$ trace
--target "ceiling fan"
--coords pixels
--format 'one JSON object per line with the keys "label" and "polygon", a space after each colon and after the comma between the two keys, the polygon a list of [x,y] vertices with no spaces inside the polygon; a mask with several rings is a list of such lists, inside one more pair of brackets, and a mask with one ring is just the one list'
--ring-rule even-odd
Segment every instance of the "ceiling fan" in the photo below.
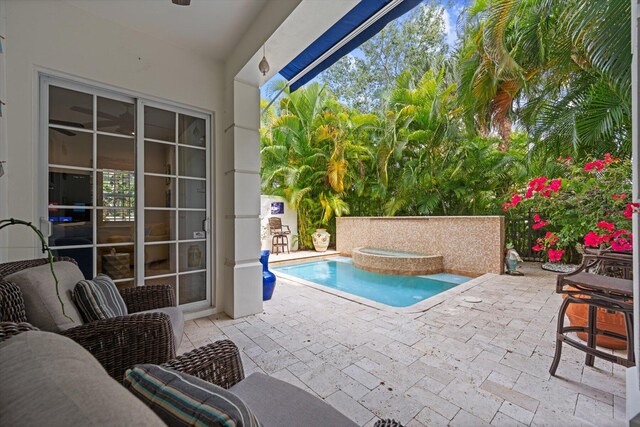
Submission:
{"label": "ceiling fan", "polygon": [[[96,124],[97,127],[103,127],[118,126],[115,132],[128,135],[133,133],[134,115],[127,109],[123,114],[115,115],[99,111],[96,113],[99,118],[104,120],[98,120]],[[92,114],[92,109],[74,106],[69,109],[86,114]],[[79,125],[83,127],[85,126]]]}

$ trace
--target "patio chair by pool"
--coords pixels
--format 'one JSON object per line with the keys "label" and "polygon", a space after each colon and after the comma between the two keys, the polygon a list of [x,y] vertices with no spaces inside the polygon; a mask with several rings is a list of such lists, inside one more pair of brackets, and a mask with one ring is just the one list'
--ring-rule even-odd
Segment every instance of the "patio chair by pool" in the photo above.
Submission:
{"label": "patio chair by pool", "polygon": [[289,254],[289,247],[288,236],[291,232],[288,225],[283,225],[280,218],[276,217],[270,217],[269,220],[269,230],[272,237],[272,254],[284,253],[285,251]]}

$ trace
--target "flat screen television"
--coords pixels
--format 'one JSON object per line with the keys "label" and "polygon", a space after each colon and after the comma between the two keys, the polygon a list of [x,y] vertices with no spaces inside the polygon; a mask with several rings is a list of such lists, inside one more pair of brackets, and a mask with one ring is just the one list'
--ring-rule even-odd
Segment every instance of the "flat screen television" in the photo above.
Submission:
{"label": "flat screen television", "polygon": [[92,206],[91,174],[84,174],[57,172],[49,172],[49,203],[64,206]]}

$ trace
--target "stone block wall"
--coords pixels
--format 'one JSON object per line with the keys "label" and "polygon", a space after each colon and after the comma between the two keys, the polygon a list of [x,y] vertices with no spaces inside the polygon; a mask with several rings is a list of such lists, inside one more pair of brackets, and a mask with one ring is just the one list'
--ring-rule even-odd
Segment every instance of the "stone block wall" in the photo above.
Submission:
{"label": "stone block wall", "polygon": [[336,250],[349,257],[353,248],[364,247],[389,250],[418,252],[429,255],[439,255],[443,257],[444,272],[475,277],[487,273],[503,274],[503,254],[505,242],[505,221],[503,216],[456,216],[454,217],[345,217],[337,218],[336,233]]}

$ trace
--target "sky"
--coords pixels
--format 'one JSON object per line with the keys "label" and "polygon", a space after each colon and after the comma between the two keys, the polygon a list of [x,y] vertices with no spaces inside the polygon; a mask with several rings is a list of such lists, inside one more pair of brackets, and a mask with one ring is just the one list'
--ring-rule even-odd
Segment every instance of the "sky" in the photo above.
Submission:
{"label": "sky", "polygon": [[[462,11],[464,7],[468,4],[470,0],[440,0],[440,2],[444,8],[443,13],[445,38],[448,45],[452,48],[456,43],[458,38],[456,31],[458,17]],[[281,77],[278,73],[261,87],[261,97],[267,99],[271,98],[272,87],[274,83],[284,80],[282,76]],[[362,55],[362,51],[358,48],[348,54],[357,57]],[[313,82],[317,81],[317,77],[310,81]],[[397,19],[402,20],[404,16]]]}

